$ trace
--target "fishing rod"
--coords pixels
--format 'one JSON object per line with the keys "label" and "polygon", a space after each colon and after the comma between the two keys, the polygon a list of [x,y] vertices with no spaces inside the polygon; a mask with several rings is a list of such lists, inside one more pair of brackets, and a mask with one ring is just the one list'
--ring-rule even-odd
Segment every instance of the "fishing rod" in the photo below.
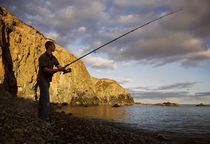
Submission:
{"label": "fishing rod", "polygon": [[75,60],[64,66],[65,68],[81,59],[94,52],[113,42],[129,34],[130,33],[131,33],[147,25],[149,25],[149,24],[159,20],[170,15],[172,15],[183,10],[184,9],[179,9],[179,10],[168,13],[162,16],[152,20],[144,24],[129,31],[128,32],[121,35],[110,41],[95,49],[80,57]]}

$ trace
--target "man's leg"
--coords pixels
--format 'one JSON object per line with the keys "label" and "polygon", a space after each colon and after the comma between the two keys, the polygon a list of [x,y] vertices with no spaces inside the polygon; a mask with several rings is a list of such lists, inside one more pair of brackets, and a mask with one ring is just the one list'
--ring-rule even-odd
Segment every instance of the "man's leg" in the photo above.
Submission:
{"label": "man's leg", "polygon": [[49,86],[50,86],[49,82],[45,81],[41,81],[37,82],[39,83],[40,92],[39,107],[38,111],[39,118],[44,119],[48,119],[50,107],[49,91]]}

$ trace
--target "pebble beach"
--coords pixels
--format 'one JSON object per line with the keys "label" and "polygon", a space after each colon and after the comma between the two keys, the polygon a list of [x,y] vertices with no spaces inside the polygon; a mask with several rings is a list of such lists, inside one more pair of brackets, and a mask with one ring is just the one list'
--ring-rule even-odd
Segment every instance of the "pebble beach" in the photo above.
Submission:
{"label": "pebble beach", "polygon": [[96,143],[120,143],[124,144],[131,143],[145,144],[150,143],[155,143],[159,144],[170,143],[165,138],[154,133],[149,133],[142,131],[136,129],[123,124],[118,123],[110,122],[103,120],[86,118],[82,118],[76,117],[71,114],[66,114],[63,112],[56,112],[57,105],[51,105],[51,110],[50,119],[46,121],[42,120],[37,117],[37,103],[31,100],[27,100],[22,98],[18,98],[9,94],[4,93],[0,97],[0,119],[1,123],[0,128],[0,143],[4,144],[9,143],[29,143],[33,144],[42,143],[65,143],[69,144]]}

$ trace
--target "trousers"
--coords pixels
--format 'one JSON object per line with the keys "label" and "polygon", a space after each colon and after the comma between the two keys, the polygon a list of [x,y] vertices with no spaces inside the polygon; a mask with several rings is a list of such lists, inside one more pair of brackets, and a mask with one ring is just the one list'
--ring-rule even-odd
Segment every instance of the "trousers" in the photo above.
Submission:
{"label": "trousers", "polygon": [[39,80],[38,83],[40,90],[40,96],[38,108],[38,114],[39,118],[44,119],[48,119],[49,117],[50,105],[50,101],[49,92],[50,82],[42,80]]}

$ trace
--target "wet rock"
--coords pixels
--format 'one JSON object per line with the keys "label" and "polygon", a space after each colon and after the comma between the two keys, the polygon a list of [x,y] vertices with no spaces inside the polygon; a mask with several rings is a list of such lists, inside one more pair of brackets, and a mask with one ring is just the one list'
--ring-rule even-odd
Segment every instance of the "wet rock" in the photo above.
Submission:
{"label": "wet rock", "polygon": [[63,101],[62,106],[65,106],[69,104],[65,102],[64,102]]}
{"label": "wet rock", "polygon": [[120,107],[120,105],[116,104],[115,104],[111,107]]}

